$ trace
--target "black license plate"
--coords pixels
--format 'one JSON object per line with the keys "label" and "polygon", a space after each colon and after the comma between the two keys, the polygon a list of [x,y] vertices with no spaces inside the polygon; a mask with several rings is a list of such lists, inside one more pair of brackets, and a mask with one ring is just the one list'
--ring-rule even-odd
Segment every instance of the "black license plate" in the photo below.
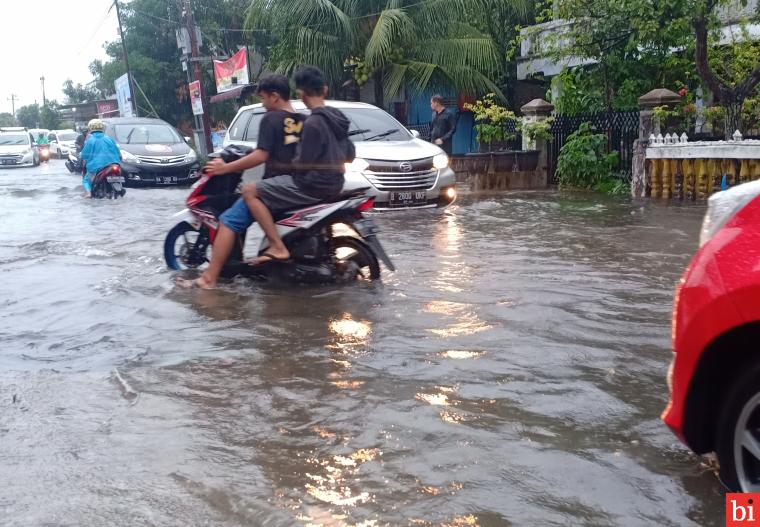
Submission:
{"label": "black license plate", "polygon": [[3,165],[15,165],[16,163],[16,161],[11,159],[3,159],[2,162]]}
{"label": "black license plate", "polygon": [[427,192],[424,190],[402,190],[398,191],[391,191],[389,194],[389,207],[405,207],[423,205],[427,203]]}
{"label": "black license plate", "polygon": [[158,184],[168,184],[177,183],[177,179],[179,179],[175,176],[156,176],[155,181]]}

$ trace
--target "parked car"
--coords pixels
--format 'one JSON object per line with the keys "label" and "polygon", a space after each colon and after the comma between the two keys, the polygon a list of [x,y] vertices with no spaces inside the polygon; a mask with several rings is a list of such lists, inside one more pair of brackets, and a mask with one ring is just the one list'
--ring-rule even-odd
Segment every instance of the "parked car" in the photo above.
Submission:
{"label": "parked car", "polygon": [[22,127],[6,127],[0,129],[0,166],[38,166],[40,162],[38,150],[34,139],[29,131]]}
{"label": "parked car", "polygon": [[[448,156],[437,146],[420,139],[418,132],[411,132],[385,111],[369,104],[339,101],[327,101],[328,105],[340,109],[351,122],[349,133],[356,146],[356,160],[347,166],[345,191],[361,187],[370,187],[368,194],[375,197],[375,209],[440,207],[450,205],[457,197],[455,175],[449,164]],[[224,140],[224,146],[232,144],[255,147],[258,137],[259,124],[266,111],[261,104],[241,107],[232,123]],[[294,100],[293,105],[297,112],[309,113],[304,104]]]}
{"label": "parked car", "polygon": [[688,447],[699,454],[715,451],[720,465],[720,475],[724,484],[733,491],[760,492],[760,181],[753,181],[716,194],[710,198],[701,234],[701,246],[688,267],[676,290],[673,313],[673,344],[674,358],[668,373],[670,400],[662,419]]}
{"label": "parked car", "polygon": [[69,130],[57,130],[49,133],[48,138],[50,145],[51,154],[59,159],[67,156],[71,153],[76,153],[76,147],[75,142],[78,135],[77,131]]}
{"label": "parked car", "polygon": [[150,118],[111,118],[103,120],[106,125],[105,133],[114,139],[120,148],[122,160],[122,172],[125,177],[125,186],[130,187],[177,185],[190,184],[198,179],[200,167],[198,156],[176,129],[163,120]]}

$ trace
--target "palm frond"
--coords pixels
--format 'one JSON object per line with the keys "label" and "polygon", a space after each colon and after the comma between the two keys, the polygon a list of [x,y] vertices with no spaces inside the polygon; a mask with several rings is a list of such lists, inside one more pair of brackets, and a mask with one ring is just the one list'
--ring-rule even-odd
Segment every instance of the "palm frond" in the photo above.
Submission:
{"label": "palm frond", "polygon": [[414,31],[414,27],[410,19],[403,9],[386,9],[381,13],[376,22],[371,36],[368,41],[365,47],[365,59],[373,68],[381,66],[386,62],[385,57],[390,54],[393,48],[401,39],[405,35]]}
{"label": "palm frond", "polygon": [[485,37],[475,37],[471,38],[448,38],[425,40],[421,42],[416,46],[414,55],[420,60],[437,64],[471,68],[484,73],[491,73],[497,71],[499,66],[498,52],[491,38]]}

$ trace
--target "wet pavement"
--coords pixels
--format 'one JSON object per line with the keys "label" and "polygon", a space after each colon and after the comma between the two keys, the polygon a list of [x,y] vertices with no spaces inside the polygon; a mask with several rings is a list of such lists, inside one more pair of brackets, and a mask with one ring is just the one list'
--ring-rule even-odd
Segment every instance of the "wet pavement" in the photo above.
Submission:
{"label": "wet pavement", "polygon": [[35,169],[0,169],[0,343],[0,514],[3,526],[169,525],[481,525],[723,525],[723,491],[716,478],[679,444],[658,418],[668,397],[664,377],[669,359],[669,315],[673,287],[695,249],[703,209],[577,194],[519,193],[464,198],[449,210],[376,214],[384,243],[399,271],[384,274],[382,284],[302,288],[265,286],[238,280],[216,291],[178,290],[163,262],[162,244],[188,189],[129,190],[124,201],[82,200],[80,182],[56,160]]}

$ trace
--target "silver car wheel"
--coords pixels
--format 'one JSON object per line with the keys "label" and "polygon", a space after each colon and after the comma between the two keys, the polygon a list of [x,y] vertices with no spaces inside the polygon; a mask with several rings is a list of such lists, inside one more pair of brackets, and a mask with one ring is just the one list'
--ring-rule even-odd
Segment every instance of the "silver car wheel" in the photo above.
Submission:
{"label": "silver car wheel", "polygon": [[736,422],[734,433],[734,462],[736,466],[736,473],[742,492],[760,492],[760,429],[757,425],[760,412],[760,393],[757,393],[746,402]]}

